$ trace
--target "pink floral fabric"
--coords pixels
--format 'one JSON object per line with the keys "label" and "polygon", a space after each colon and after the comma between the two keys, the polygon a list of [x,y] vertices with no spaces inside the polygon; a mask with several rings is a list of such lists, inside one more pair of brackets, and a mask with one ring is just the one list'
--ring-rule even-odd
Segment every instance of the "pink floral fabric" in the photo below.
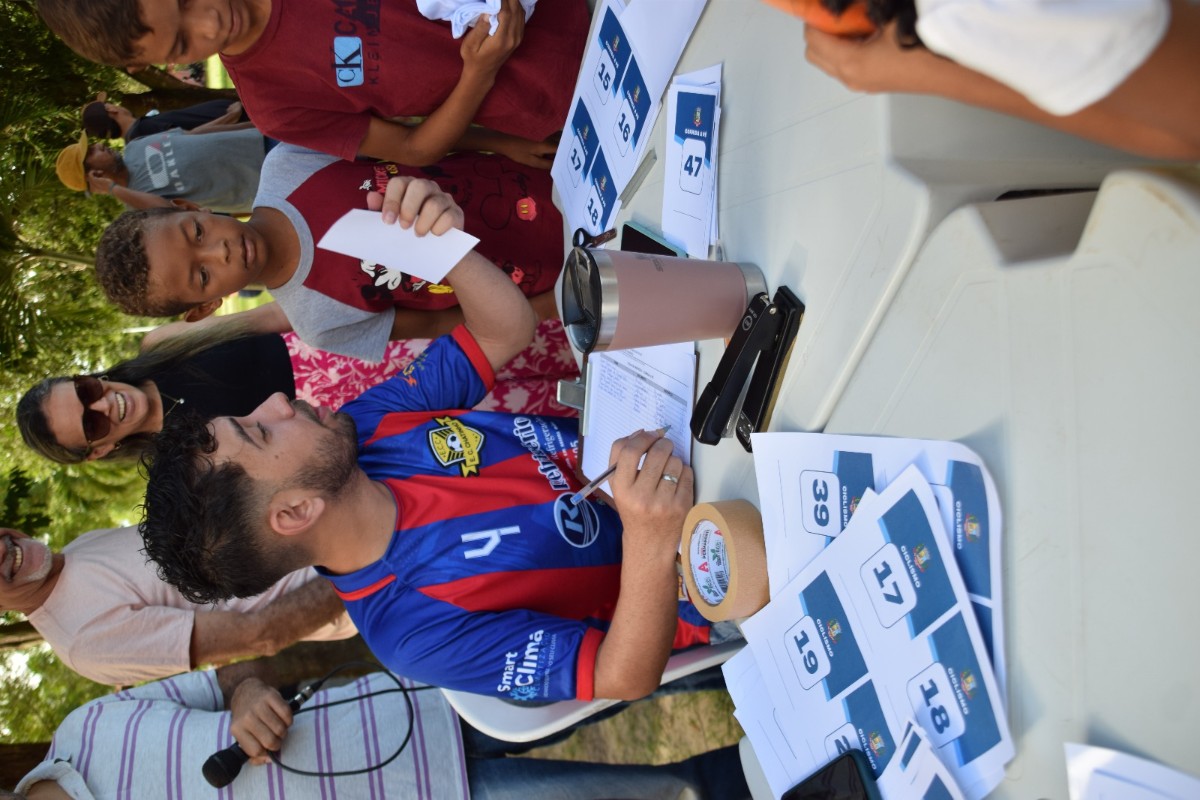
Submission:
{"label": "pink floral fabric", "polygon": [[[575,411],[559,404],[555,399],[558,380],[578,377],[578,369],[559,320],[544,320],[538,326],[533,342],[497,373],[495,386],[475,408],[483,410],[539,415],[574,416]],[[415,339],[390,342],[381,363],[374,364],[311,347],[303,342],[292,332],[284,335],[292,363],[297,398],[336,410],[368,389],[402,370],[430,343],[429,339]]]}

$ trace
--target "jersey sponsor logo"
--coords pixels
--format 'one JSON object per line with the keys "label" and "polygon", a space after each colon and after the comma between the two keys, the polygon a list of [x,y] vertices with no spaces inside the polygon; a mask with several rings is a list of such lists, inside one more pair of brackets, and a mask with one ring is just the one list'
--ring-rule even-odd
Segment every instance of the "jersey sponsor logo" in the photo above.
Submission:
{"label": "jersey sponsor logo", "polygon": [[547,454],[541,443],[533,420],[527,417],[520,416],[513,419],[513,433],[524,448],[528,450],[532,458],[538,466],[538,471],[547,481],[551,489],[558,491],[564,491],[569,490],[570,486],[559,467]]}
{"label": "jersey sponsor logo", "polygon": [[[535,700],[539,695],[537,684],[539,678],[546,670],[553,658],[553,646],[548,652],[543,641],[546,633],[540,629],[528,635],[527,640],[522,647],[505,653],[505,660],[500,681],[497,686],[497,692],[509,694],[513,700]],[[549,641],[554,642],[554,636]]]}
{"label": "jersey sponsor logo", "polygon": [[515,534],[520,532],[519,526],[509,526],[507,527],[462,534],[460,538],[464,544],[476,542],[483,542],[479,545],[468,549],[464,553],[465,559],[474,559],[488,556],[501,543],[501,536]]}
{"label": "jersey sponsor logo", "polygon": [[442,427],[431,430],[428,435],[429,445],[434,456],[444,467],[457,466],[464,477],[477,474],[481,459],[481,451],[485,438],[483,433],[466,425],[456,418],[450,417],[434,418]]}
{"label": "jersey sponsor logo", "polygon": [[335,36],[332,45],[332,65],[338,87],[345,88],[362,85],[364,81],[363,47],[361,38],[356,36]]}
{"label": "jersey sponsor logo", "polygon": [[582,549],[588,547],[597,539],[599,532],[599,522],[598,515],[591,503],[586,501],[577,504],[572,503],[573,493],[561,494],[556,500],[554,507],[555,524],[562,538],[574,547]]}

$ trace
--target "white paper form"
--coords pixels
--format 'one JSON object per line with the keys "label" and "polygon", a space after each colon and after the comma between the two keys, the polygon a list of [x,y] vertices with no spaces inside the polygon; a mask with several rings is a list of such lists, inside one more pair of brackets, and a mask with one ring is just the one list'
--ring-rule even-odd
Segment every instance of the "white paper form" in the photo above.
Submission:
{"label": "white paper form", "polygon": [[896,754],[906,720],[915,719],[968,800],[979,800],[998,784],[1014,750],[993,672],[954,557],[930,487],[915,467],[906,470],[869,503],[863,503],[844,531],[764,608],[741,625],[753,650],[770,696],[778,710],[795,709],[779,717],[789,741],[804,740],[811,753],[811,772],[849,746],[863,750],[878,777]]}
{"label": "white paper form", "polygon": [[637,0],[627,11],[619,0],[605,0],[595,11],[598,20],[583,61],[563,139],[551,170],[569,225],[596,234],[608,229],[619,210],[621,194],[645,153],[665,86],[707,0]]}
{"label": "white paper form", "polygon": [[795,750],[785,735],[776,717],[776,711],[769,697],[762,689],[762,678],[751,648],[743,648],[722,666],[728,691],[735,705],[735,716],[751,743],[756,757],[772,790],[773,795],[777,797],[802,780],[809,774],[797,759]]}
{"label": "white paper form", "polygon": [[668,91],[667,106],[668,127],[666,149],[662,223],[665,238],[684,248],[692,258],[707,258],[710,245],[716,241],[716,209],[717,159],[719,147],[720,95],[721,64],[706,69],[677,77]]}
{"label": "white paper form", "polygon": [[363,271],[375,278],[375,285],[394,288],[402,282],[406,273],[433,283],[440,283],[447,274],[480,240],[458,229],[452,229],[441,235],[418,236],[412,228],[404,229],[398,224],[384,224],[380,212],[353,208],[332,225],[317,244],[320,248],[361,259]]}
{"label": "white paper form", "polygon": [[[673,452],[686,464],[690,464],[691,444],[690,421],[695,395],[696,356],[693,342],[613,351],[597,351],[588,355],[585,385],[585,400],[581,429],[584,435],[580,469],[586,477],[593,478],[608,468],[612,443],[639,430],[654,430],[671,425],[666,437],[673,443]],[[607,481],[600,489],[611,494]]]}
{"label": "white paper form", "polygon": [[977,453],[957,442],[881,437],[796,433],[753,434],[754,458],[765,533],[769,583],[772,597],[846,526],[867,489],[879,491],[911,464],[915,464],[931,486],[999,681],[1002,698],[1007,694],[1001,567],[1002,514],[994,481]]}
{"label": "white paper form", "polygon": [[1193,800],[1200,797],[1200,780],[1159,763],[1136,757],[1116,750],[1073,743],[1064,743],[1067,762],[1068,788],[1070,800]]}

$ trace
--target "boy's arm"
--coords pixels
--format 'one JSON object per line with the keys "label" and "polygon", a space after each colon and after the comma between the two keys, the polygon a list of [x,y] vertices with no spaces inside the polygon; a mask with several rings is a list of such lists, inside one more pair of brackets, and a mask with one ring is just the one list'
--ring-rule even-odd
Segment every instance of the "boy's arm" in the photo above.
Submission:
{"label": "boy's arm", "polygon": [[145,351],[174,336],[198,333],[211,328],[223,328],[229,326],[237,326],[242,335],[273,333],[285,333],[292,330],[292,325],[277,302],[271,302],[249,310],[221,316],[210,316],[196,322],[178,321],[162,325],[147,333],[140,345],[140,351]]}
{"label": "boy's arm", "polygon": [[392,161],[413,166],[427,166],[443,158],[462,138],[487,94],[493,86],[497,72],[520,43],[524,32],[524,12],[518,0],[504,0],[504,6],[498,14],[499,25],[495,35],[488,36],[489,26],[485,17],[464,37],[460,51],[464,62],[460,79],[443,104],[418,125],[410,126],[376,117],[371,117],[367,132],[357,151],[360,156]]}
{"label": "boy's arm", "polygon": [[193,132],[206,130],[211,126],[217,126],[233,124],[238,124],[243,111],[243,107],[240,101],[233,101],[228,107],[225,113],[209,121],[196,126],[191,129]]}
{"label": "boy's arm", "polygon": [[440,310],[417,310],[396,308],[390,335],[390,340],[427,339],[434,339],[448,334],[465,321],[461,307],[453,307]]}
{"label": "boy's arm", "polygon": [[[614,442],[612,460],[619,465],[611,480],[614,499],[623,523],[620,592],[610,627],[597,652],[594,673],[594,697],[633,700],[651,694],[661,682],[677,626],[677,577],[675,562],[683,523],[693,500],[693,472],[672,454],[672,445],[660,432],[642,432]],[[664,475],[671,475],[676,481],[664,480]]]}
{"label": "boy's arm", "polygon": [[[843,39],[806,25],[807,60],[854,91],[870,93],[898,92],[938,96],[1016,117],[1125,150],[1153,157],[1200,159],[1200,134],[1187,134],[1200,126],[1200,97],[1193,104],[1165,101],[1161,94],[1168,87],[1175,87],[1191,96],[1197,87],[1160,77],[1188,59],[1179,53],[1180,28],[1200,36],[1200,7],[1192,7],[1193,14],[1174,19],[1162,46],[1123,84],[1108,97],[1076,113],[1061,117],[1048,113],[1011,88],[976,71],[919,47],[906,49],[899,47],[892,24],[868,40]],[[1182,116],[1193,114],[1198,118],[1189,129],[1186,123],[1159,126],[1145,122],[1155,102]],[[1128,100],[1131,94],[1136,98],[1131,104]]]}
{"label": "boy's arm", "polygon": [[[504,272],[478,253],[471,251],[446,275],[445,281],[455,289],[463,322],[494,370],[502,366],[531,342],[537,323],[537,315],[520,290]],[[450,196],[440,190],[435,183],[404,177],[390,179],[383,198],[376,194],[367,195],[369,207],[381,209],[385,223],[397,222],[404,228],[412,227],[418,235],[439,235],[454,227],[462,229],[463,213]]]}
{"label": "boy's arm", "polygon": [[115,182],[112,178],[106,176],[98,170],[94,170],[88,173],[89,190],[95,195],[107,194],[114,197],[131,209],[140,209],[162,207],[173,205],[170,200],[156,195],[132,189]]}
{"label": "boy's arm", "polygon": [[550,169],[558,146],[556,142],[538,142],[476,126],[470,126],[453,149],[458,150],[482,151],[498,153],[524,165],[544,169]]}
{"label": "boy's arm", "polygon": [[244,130],[256,127],[249,121],[245,122],[219,123],[219,124],[214,121],[197,127],[193,129],[179,132],[190,135],[200,135]]}

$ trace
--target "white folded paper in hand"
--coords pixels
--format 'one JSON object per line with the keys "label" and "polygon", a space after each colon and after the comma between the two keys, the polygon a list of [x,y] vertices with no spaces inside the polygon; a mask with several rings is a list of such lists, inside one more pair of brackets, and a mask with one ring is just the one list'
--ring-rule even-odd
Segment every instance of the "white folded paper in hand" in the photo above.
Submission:
{"label": "white folded paper in hand", "polygon": [[[490,35],[494,34],[498,27],[497,13],[501,10],[503,0],[417,0],[418,9],[422,15],[431,20],[445,20],[451,23],[452,36],[456,39],[461,38],[469,28],[473,27],[479,17],[484,14],[490,15]],[[537,0],[520,0],[527,21],[533,13]]]}
{"label": "white folded paper in hand", "polygon": [[441,235],[428,234],[418,237],[412,228],[405,229],[398,224],[383,224],[381,213],[362,209],[355,209],[348,212],[331,227],[316,245],[321,248],[364,260],[363,269],[377,276],[377,285],[393,279],[393,273],[401,272],[435,283],[440,283],[445,276],[480,240],[456,228]]}

